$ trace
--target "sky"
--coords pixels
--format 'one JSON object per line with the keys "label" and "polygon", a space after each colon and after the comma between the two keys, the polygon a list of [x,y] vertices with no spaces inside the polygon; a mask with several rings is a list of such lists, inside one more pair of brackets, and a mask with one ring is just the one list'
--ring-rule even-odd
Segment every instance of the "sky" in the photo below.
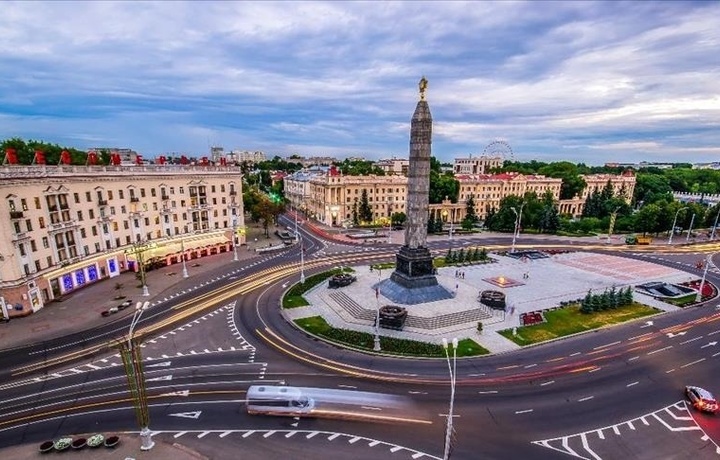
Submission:
{"label": "sky", "polygon": [[0,17],[0,138],[23,137],[84,149],[95,147],[130,147],[148,159],[171,152],[205,156],[213,144],[229,150],[264,151],[269,157],[290,155],[380,158],[408,158],[410,120],[418,99],[418,82],[423,75],[428,81],[427,99],[433,116],[433,155],[445,163],[468,155],[499,154],[520,161],[568,161],[596,166],[608,162],[668,161],[701,162],[720,160],[720,2],[618,1],[527,2],[303,1],[186,2],[58,2],[3,2]]}

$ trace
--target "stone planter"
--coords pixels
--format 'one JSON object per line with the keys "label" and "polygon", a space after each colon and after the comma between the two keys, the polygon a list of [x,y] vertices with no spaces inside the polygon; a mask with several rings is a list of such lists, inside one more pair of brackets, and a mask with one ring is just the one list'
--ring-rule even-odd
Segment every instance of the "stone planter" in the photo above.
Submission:
{"label": "stone planter", "polygon": [[87,439],[83,437],[82,437],[74,439],[71,445],[73,449],[83,449],[87,444]]}
{"label": "stone planter", "polygon": [[104,436],[101,434],[96,434],[89,437],[87,443],[88,447],[92,448],[96,448],[104,444],[104,440],[105,440]]}
{"label": "stone planter", "polygon": [[44,441],[39,447],[39,451],[42,453],[47,453],[53,450],[54,449],[54,445],[53,441]]}
{"label": "stone planter", "polygon": [[113,448],[118,444],[120,440],[119,436],[112,435],[105,439],[104,444],[105,446],[109,448]]}
{"label": "stone planter", "polygon": [[57,451],[64,451],[71,447],[72,442],[72,438],[66,438],[61,438],[54,442],[54,449]]}

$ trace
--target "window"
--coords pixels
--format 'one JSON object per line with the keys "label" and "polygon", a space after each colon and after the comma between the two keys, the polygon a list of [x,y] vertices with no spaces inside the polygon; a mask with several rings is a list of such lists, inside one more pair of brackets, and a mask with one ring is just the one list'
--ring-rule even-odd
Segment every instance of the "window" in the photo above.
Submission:
{"label": "window", "polygon": [[23,211],[27,211],[28,210],[26,198],[22,198],[21,201],[21,206]]}
{"label": "window", "polygon": [[107,192],[108,196],[108,200],[112,200],[113,198],[113,192],[112,190],[108,190]]}
{"label": "window", "polygon": [[39,260],[35,260],[34,263],[35,263],[35,267],[36,271],[41,271],[41,264]]}
{"label": "window", "polygon": [[37,247],[35,239],[30,241],[31,249],[34,253],[35,252],[37,251]]}
{"label": "window", "polygon": [[28,264],[24,264],[23,266],[24,272],[25,275],[29,275],[30,273],[29,265]]}
{"label": "window", "polygon": [[35,209],[41,209],[41,202],[39,197],[35,197],[34,199]]}
{"label": "window", "polygon": [[226,204],[226,199],[223,195],[223,197],[221,197],[221,202],[222,204]]}
{"label": "window", "polygon": [[89,248],[86,244],[84,247],[83,245],[83,251],[85,256],[88,256],[90,253]]}
{"label": "window", "polygon": [[93,209],[89,209],[88,212],[89,215],[89,219],[94,219],[94,211]]}
{"label": "window", "polygon": [[124,222],[123,220],[124,228],[125,230],[129,229],[129,224],[127,220],[125,220]]}
{"label": "window", "polygon": [[184,193],[184,187],[179,187],[179,193],[182,194]]}
{"label": "window", "polygon": [[213,205],[217,205],[217,198],[213,197],[212,199],[212,203]]}
{"label": "window", "polygon": [[78,210],[77,213],[77,217],[79,221],[83,221],[84,220],[83,218],[83,214],[81,210]]}
{"label": "window", "polygon": [[42,237],[42,240],[43,248],[49,248],[49,241],[47,237]]}
{"label": "window", "polygon": [[157,211],[158,210],[158,206],[156,202],[154,202],[153,205],[153,211]]}
{"label": "window", "polygon": [[123,205],[121,207],[121,214],[126,214],[126,207],[127,206]]}
{"label": "window", "polygon": [[170,194],[172,195],[176,192],[174,191],[175,189],[174,187],[170,187]]}
{"label": "window", "polygon": [[127,245],[131,244],[131,237],[128,235],[126,235],[126,244],[129,244]]}
{"label": "window", "polygon": [[32,232],[32,224],[30,219],[27,219],[26,222],[27,231],[30,232]]}
{"label": "window", "polygon": [[18,245],[18,248],[21,256],[24,257],[28,254],[26,254],[25,245],[21,243],[21,244]]}
{"label": "window", "polygon": [[91,228],[91,232],[93,236],[97,236],[98,235],[97,231],[97,227],[96,226],[92,226]]}
{"label": "window", "polygon": [[110,213],[111,215],[115,215],[116,211],[114,206],[111,206],[110,209]]}
{"label": "window", "polygon": [[149,226],[150,225],[150,221],[148,217],[146,217],[145,216],[144,221],[145,226]]}
{"label": "window", "polygon": [[103,234],[108,234],[109,232],[108,225],[105,223],[103,223],[102,226]]}
{"label": "window", "polygon": [[95,245],[95,252],[99,252],[101,251],[101,247],[99,242],[96,242]]}
{"label": "window", "polygon": [[135,228],[139,228],[139,223],[138,219],[134,219],[133,221],[134,225]]}
{"label": "window", "polygon": [[87,202],[91,202],[92,201],[91,192],[87,191],[89,192],[86,192],[86,200]]}
{"label": "window", "polygon": [[48,256],[47,255],[46,260],[48,267],[51,267],[53,265],[52,256]]}
{"label": "window", "polygon": [[80,202],[80,198],[78,193],[74,193],[73,195],[74,201],[77,204],[81,203]]}
{"label": "window", "polygon": [[211,187],[211,193],[215,193],[216,191],[216,187],[217,186],[213,185]]}
{"label": "window", "polygon": [[112,223],[113,227],[113,231],[117,232],[119,229],[118,223],[116,222],[114,222]]}
{"label": "window", "polygon": [[80,230],[80,234],[82,238],[86,238],[86,230],[85,228],[81,228]]}
{"label": "window", "polygon": [[123,190],[120,190],[118,191],[119,199],[124,199],[124,192]]}
{"label": "window", "polygon": [[223,184],[221,184],[220,189],[221,193],[224,193],[225,191],[225,185]]}
{"label": "window", "polygon": [[151,190],[150,188],[150,192],[152,197],[156,197],[156,191],[153,187]]}
{"label": "window", "polygon": [[141,188],[140,190],[140,194],[141,198],[145,198],[146,197],[146,193],[144,188]]}
{"label": "window", "polygon": [[19,222],[15,221],[17,222],[13,222],[14,229],[16,234],[20,234],[21,232],[20,226]]}

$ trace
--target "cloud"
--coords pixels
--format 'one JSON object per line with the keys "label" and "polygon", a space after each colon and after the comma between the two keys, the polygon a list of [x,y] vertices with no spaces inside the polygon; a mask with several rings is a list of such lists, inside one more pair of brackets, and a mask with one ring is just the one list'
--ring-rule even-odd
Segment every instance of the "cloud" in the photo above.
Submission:
{"label": "cloud", "polygon": [[377,2],[4,2],[0,23],[0,55],[5,71],[0,84],[0,113],[6,135],[37,138],[84,148],[102,144],[133,147],[149,157],[168,151],[206,153],[209,143],[282,155],[296,152],[341,155],[362,152],[372,158],[407,155],[410,117],[417,101],[417,80],[425,74],[430,82],[428,97],[435,122],[433,152],[443,160],[480,151],[495,138],[506,138],[521,159],[566,159],[594,164],[622,160],[651,160],[677,154],[685,161],[712,159],[720,142],[720,77],[715,50],[720,49],[720,4],[712,2]]}

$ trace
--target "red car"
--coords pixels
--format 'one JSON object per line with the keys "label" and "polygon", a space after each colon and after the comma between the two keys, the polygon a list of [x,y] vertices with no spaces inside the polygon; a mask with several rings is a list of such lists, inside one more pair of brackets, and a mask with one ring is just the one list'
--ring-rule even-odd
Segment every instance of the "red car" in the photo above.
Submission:
{"label": "red car", "polygon": [[702,388],[695,386],[685,386],[685,393],[692,404],[697,410],[713,413],[718,411],[718,402],[710,392]]}

